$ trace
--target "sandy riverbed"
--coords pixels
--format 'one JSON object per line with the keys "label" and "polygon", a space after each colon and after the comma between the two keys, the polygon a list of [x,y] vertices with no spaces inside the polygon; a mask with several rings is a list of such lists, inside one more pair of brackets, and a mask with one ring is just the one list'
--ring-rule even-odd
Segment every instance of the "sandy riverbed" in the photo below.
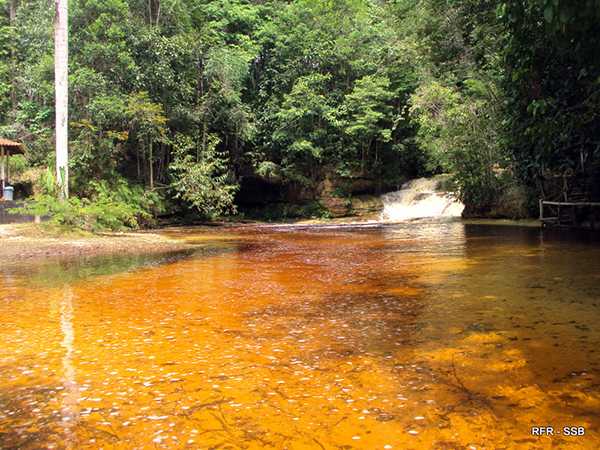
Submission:
{"label": "sandy riverbed", "polygon": [[190,247],[188,243],[154,232],[147,232],[109,233],[97,235],[87,234],[74,234],[58,235],[51,233],[36,225],[30,224],[21,224],[17,225],[0,225],[0,258],[5,261],[11,259],[31,259],[49,257],[70,257],[121,254],[146,254],[182,250]]}
{"label": "sandy riverbed", "polygon": [[[169,228],[158,231],[144,231],[117,233],[104,233],[100,234],[82,233],[58,234],[41,225],[31,224],[15,224],[11,225],[0,225],[0,259],[5,260],[10,258],[31,259],[50,257],[60,257],[97,256],[119,254],[123,255],[160,253],[188,249],[194,246],[192,242],[184,240],[180,234],[169,232]],[[380,222],[373,216],[347,218],[303,220],[279,223],[222,223],[218,226],[232,228],[261,225],[267,228],[271,227],[336,226],[359,224],[376,226]],[[468,220],[464,223],[479,224],[536,227],[540,225],[537,221]],[[204,229],[212,236],[213,226],[196,226],[196,231]]]}

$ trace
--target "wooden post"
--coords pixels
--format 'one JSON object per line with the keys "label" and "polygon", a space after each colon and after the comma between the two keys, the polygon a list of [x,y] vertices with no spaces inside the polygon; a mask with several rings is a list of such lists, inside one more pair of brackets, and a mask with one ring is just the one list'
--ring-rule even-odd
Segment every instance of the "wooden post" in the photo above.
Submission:
{"label": "wooden post", "polygon": [[4,194],[4,187],[6,182],[5,165],[5,150],[3,146],[0,146],[0,198],[3,198]]}
{"label": "wooden post", "polygon": [[542,227],[543,225],[543,208],[544,208],[543,204],[543,200],[541,198],[539,201],[539,220],[541,221]]}

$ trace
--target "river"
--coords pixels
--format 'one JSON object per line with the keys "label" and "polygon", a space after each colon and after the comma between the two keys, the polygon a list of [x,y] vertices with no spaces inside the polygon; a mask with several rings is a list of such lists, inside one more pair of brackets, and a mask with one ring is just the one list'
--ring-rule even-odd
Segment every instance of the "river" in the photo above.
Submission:
{"label": "river", "polygon": [[[600,440],[600,242],[592,236],[544,232],[534,228],[469,224],[459,221],[418,221],[404,224],[333,228],[255,227],[165,230],[196,244],[198,250],[155,257],[89,259],[3,265],[0,270],[0,447],[8,449],[67,448],[181,448],[364,449],[599,448]],[[585,436],[532,437],[532,425],[585,427]]]}

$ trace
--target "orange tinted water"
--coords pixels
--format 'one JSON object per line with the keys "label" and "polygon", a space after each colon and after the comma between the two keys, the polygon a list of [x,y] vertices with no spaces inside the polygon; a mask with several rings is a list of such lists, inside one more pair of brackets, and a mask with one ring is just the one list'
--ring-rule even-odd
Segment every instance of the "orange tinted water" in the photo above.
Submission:
{"label": "orange tinted water", "polygon": [[[159,258],[110,259],[0,267],[0,448],[267,448],[280,449],[541,448],[598,448],[600,444],[600,245],[585,239],[541,235],[539,230],[446,223],[419,223],[408,225],[352,229],[239,228],[209,232],[190,229],[168,231],[198,244],[198,252]],[[529,430],[535,425],[586,427],[584,437],[534,437]]]}

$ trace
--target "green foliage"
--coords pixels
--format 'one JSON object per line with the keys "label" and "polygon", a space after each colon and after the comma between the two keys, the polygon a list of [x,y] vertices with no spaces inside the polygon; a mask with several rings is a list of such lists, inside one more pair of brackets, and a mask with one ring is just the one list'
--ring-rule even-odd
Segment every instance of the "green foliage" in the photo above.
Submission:
{"label": "green foliage", "polygon": [[164,137],[167,119],[164,115],[162,105],[155,103],[151,101],[147,92],[136,92],[129,96],[125,111],[126,116],[130,122],[130,128],[134,130],[138,134],[140,138],[145,138],[157,140]]}
{"label": "green foliage", "polygon": [[330,213],[322,204],[317,201],[312,201],[300,204],[290,203],[273,203],[261,208],[250,209],[247,213],[247,218],[252,218],[269,221],[277,221],[303,218],[322,219],[326,219],[330,218]]}
{"label": "green foliage", "polygon": [[12,155],[8,160],[8,168],[11,175],[13,179],[20,176],[29,168],[29,164],[26,158],[22,155]]}
{"label": "green foliage", "polygon": [[494,105],[494,96],[492,92],[487,92],[480,80],[469,80],[463,93],[434,81],[418,89],[412,99],[411,114],[420,126],[417,140],[422,147],[430,153],[429,163],[432,169],[451,173],[462,200],[472,208],[481,210],[494,203],[500,191],[502,184],[499,176],[506,167],[508,162],[503,153],[497,110]]}
{"label": "green foliage", "polygon": [[505,92],[502,85],[502,45],[507,36],[497,17],[497,1],[478,2],[469,0],[450,2],[439,0],[427,0],[419,4],[407,14],[406,22],[415,24],[413,38],[423,59],[419,86],[411,96],[409,110],[410,118],[417,127],[416,142],[425,155],[426,166],[432,172],[449,172],[455,188],[470,212],[485,212],[490,210],[508,184],[514,182],[512,161],[506,145]]}
{"label": "green foliage", "polygon": [[[577,174],[575,184],[592,195],[600,194],[595,188],[600,172],[597,168],[600,161],[600,82],[600,59],[597,52],[600,47],[600,1],[594,0],[577,2],[529,0],[525,2],[501,2],[498,15],[511,36],[506,52],[507,71],[504,85],[508,95],[507,127],[511,130],[510,141],[521,179],[539,192],[541,196],[557,196],[562,188],[561,175],[569,172]],[[548,174],[559,181],[549,185]]]}
{"label": "green foliage", "polygon": [[[400,40],[386,8],[371,2],[345,0],[332,2],[301,1],[286,5],[265,29],[260,63],[255,71],[258,81],[255,105],[259,117],[256,144],[252,159],[256,170],[266,162],[277,169],[286,181],[314,187],[325,175],[323,168],[348,173],[363,172],[363,176],[381,176],[384,167],[397,167],[403,161],[396,150],[399,143],[411,138],[414,131],[404,118],[403,108],[414,85],[414,67],[409,57],[410,46]],[[403,170],[417,172],[421,168],[399,167]]]}
{"label": "green foliage", "polygon": [[[312,1],[183,0],[160,2],[160,14],[155,4],[117,0],[74,0],[70,12],[70,123],[72,191],[85,199],[91,195],[90,183],[120,177],[161,190],[208,217],[233,211],[235,181],[249,174],[263,176],[281,183],[316,187],[325,175],[324,167],[351,173],[361,170],[368,176],[394,176],[394,169],[418,172],[421,164],[396,149],[410,150],[414,128],[400,117],[415,83],[411,46],[399,38],[394,17],[386,6],[362,0]],[[0,129],[2,134],[26,142],[29,162],[38,166],[52,166],[53,132],[52,11],[42,7],[42,0],[19,2],[15,27],[0,21],[0,52],[6,56],[16,49],[15,59],[0,64],[0,91],[15,93],[15,105],[3,96],[0,105]],[[183,135],[195,150],[183,153],[178,142]]]}
{"label": "green foliage", "polygon": [[286,178],[306,184],[311,182],[306,176],[311,174],[323,159],[324,147],[331,131],[335,113],[326,95],[327,85],[331,78],[329,75],[313,74],[297,79],[290,93],[284,96],[282,105],[273,117],[276,128],[272,137],[273,142],[282,149],[281,159],[279,164]]}
{"label": "green foliage", "polygon": [[[292,186],[315,192],[331,170],[338,176],[375,179],[380,190],[392,189],[407,178],[450,170],[463,199],[478,208],[493,202],[508,180],[518,177],[534,195],[546,195],[544,174],[570,171],[589,185],[597,185],[600,143],[600,0],[571,1],[543,0],[396,0],[390,3],[361,0],[264,0],[164,0],[157,2],[114,0],[73,0],[70,5],[70,143],[72,192],[87,202],[99,197],[99,184],[120,178],[164,193],[173,205],[211,218],[234,211],[236,186],[242,177],[259,177],[281,186],[282,193]],[[16,16],[10,16],[7,1],[0,0],[0,135],[25,142],[27,164],[40,170],[53,165],[53,11],[44,0],[17,1]]]}
{"label": "green foliage", "polygon": [[212,135],[208,137],[207,147],[195,155],[191,152],[195,150],[194,142],[188,137],[180,135],[176,137],[175,146],[174,160],[171,166],[173,181],[171,185],[175,193],[175,197],[182,200],[200,213],[204,217],[212,219],[225,214],[235,213],[234,197],[237,190],[237,185],[230,181],[230,177],[227,171],[227,158],[216,150],[219,140],[216,136]]}
{"label": "green foliage", "polygon": [[369,142],[375,139],[379,139],[383,142],[391,141],[393,119],[392,114],[392,108],[389,104],[394,95],[390,90],[390,82],[388,77],[368,75],[357,80],[351,93],[346,95],[343,107],[346,116],[345,129],[346,133],[361,142]]}
{"label": "green foliage", "polygon": [[90,183],[91,195],[87,198],[71,197],[66,200],[60,200],[54,191],[56,184],[52,182],[52,176],[46,175],[46,189],[29,201],[22,208],[14,208],[11,212],[17,214],[24,214],[35,215],[49,218],[51,224],[70,228],[96,232],[108,230],[117,231],[128,229],[135,229],[143,225],[148,225],[152,223],[154,213],[160,210],[162,201],[156,193],[145,191],[141,186],[130,186],[124,179],[117,179],[110,185],[105,181]]}
{"label": "green foliage", "polygon": [[142,186],[130,186],[124,179],[117,179],[109,183],[105,180],[89,183],[92,193],[84,211],[84,215],[88,215],[88,220],[91,225],[92,230],[99,229],[105,229],[116,230],[126,228],[137,228],[143,225],[152,224],[155,213],[160,212],[162,208],[162,201],[159,195],[155,192],[145,190]]}

